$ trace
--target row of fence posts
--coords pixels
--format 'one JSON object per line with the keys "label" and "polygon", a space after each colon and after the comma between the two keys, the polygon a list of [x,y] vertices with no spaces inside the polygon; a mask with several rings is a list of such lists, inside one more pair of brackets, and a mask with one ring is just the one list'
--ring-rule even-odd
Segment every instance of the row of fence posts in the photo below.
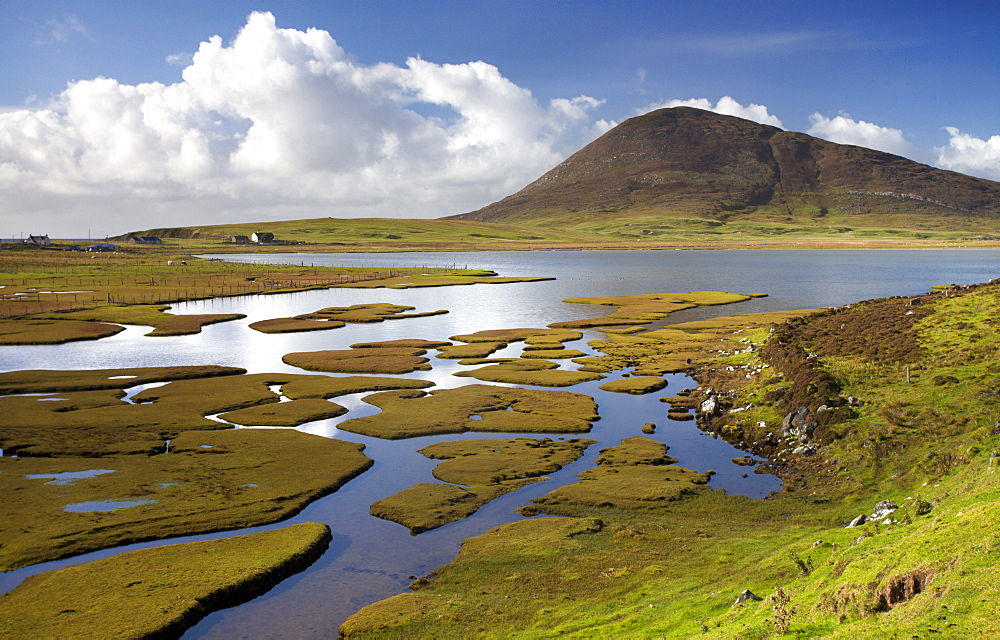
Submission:
{"label": "row of fence posts", "polygon": [[[173,296],[159,296],[154,298],[155,294],[125,295],[116,296],[108,293],[103,296],[90,296],[90,300],[82,300],[77,297],[81,294],[63,294],[73,296],[73,300],[60,300],[58,293],[53,299],[42,301],[41,292],[36,294],[34,304],[23,296],[15,300],[7,300],[15,304],[0,305],[2,316],[8,318],[41,313],[82,310],[117,304],[168,304],[191,300],[252,294],[285,287],[284,281],[269,279],[259,281],[255,280],[247,280],[245,292],[239,280],[235,285],[210,285],[202,290],[200,296],[196,285],[193,291],[185,288],[183,298],[178,289]],[[304,283],[293,279],[287,280],[287,288],[292,289],[305,287],[330,286],[347,282],[360,282],[393,277],[393,269],[386,272],[375,272],[367,274],[349,274],[346,280],[344,275],[335,280],[309,280]],[[77,286],[100,286],[101,280],[93,281],[89,284],[82,283],[83,278],[78,278]],[[154,278],[150,278],[150,285],[155,286]],[[27,279],[22,279],[22,286],[27,285]],[[109,286],[112,279],[108,279]]]}

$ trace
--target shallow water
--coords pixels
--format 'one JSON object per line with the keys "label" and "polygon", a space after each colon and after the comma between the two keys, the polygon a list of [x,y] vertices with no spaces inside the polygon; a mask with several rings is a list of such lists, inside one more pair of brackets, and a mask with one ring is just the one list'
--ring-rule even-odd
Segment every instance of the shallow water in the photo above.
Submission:
{"label": "shallow water", "polygon": [[63,510],[67,512],[79,513],[92,512],[101,512],[114,511],[125,508],[129,508],[143,505],[155,503],[155,500],[143,499],[145,500],[124,500],[102,501],[88,501],[66,505]]}
{"label": "shallow water", "polygon": [[[102,368],[202,364],[241,366],[252,372],[303,372],[280,362],[288,352],[344,348],[351,343],[404,338],[440,339],[486,329],[544,326],[550,322],[602,315],[607,309],[561,302],[566,297],[707,290],[770,294],[738,304],[694,309],[672,315],[668,323],[745,312],[839,305],[875,297],[926,293],[932,285],[981,282],[1000,276],[1000,252],[991,250],[785,251],[484,252],[478,253],[279,255],[226,256],[231,259],[339,266],[452,266],[493,269],[502,275],[555,276],[557,281],[402,290],[344,289],[199,301],[175,305],[178,313],[245,313],[247,319],[208,326],[196,336],[146,338],[147,327],[135,327],[96,342],[4,348],[0,353],[0,370]],[[465,434],[387,441],[347,433],[337,426],[345,420],[377,412],[360,394],[333,399],[351,411],[345,416],[302,425],[301,431],[365,444],[375,466],[330,496],[315,502],[290,521],[221,535],[236,535],[304,521],[327,522],[335,535],[330,550],[311,567],[249,603],[210,615],[184,637],[333,637],[344,618],[368,603],[406,590],[412,576],[423,575],[454,558],[461,540],[520,517],[511,510],[573,479],[592,464],[600,449],[639,433],[644,422],[657,423],[655,439],[665,442],[681,465],[700,471],[716,470],[710,485],[759,498],[780,487],[778,479],[731,464],[740,451],[699,431],[692,423],[666,420],[666,405],[657,400],[692,384],[685,376],[673,375],[665,391],[640,397],[599,391],[602,381],[582,384],[566,390],[592,395],[599,402],[601,419],[586,436],[599,440],[581,459],[544,481],[495,500],[470,518],[414,537],[399,525],[369,516],[368,505],[415,483],[433,481],[431,470],[437,463],[415,452],[433,442],[474,438],[515,437],[519,434]],[[374,302],[405,304],[422,311],[449,309],[446,315],[355,325],[328,331],[293,334],[263,334],[247,328],[254,321],[309,312],[320,308]],[[451,374],[463,368],[451,360],[432,359],[434,370],[407,375],[434,381],[440,389],[478,382]],[[117,553],[109,550],[71,560],[43,565],[0,576],[0,589],[8,589],[30,573]],[[582,341],[568,345],[588,352],[585,342],[601,334],[589,331]],[[496,356],[517,355],[521,346],[513,345]]]}

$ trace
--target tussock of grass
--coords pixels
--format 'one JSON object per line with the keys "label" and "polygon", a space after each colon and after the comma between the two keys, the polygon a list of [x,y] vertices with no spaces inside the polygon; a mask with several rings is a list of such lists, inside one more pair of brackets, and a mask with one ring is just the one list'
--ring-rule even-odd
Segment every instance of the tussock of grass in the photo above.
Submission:
{"label": "tussock of grass", "polygon": [[709,476],[674,466],[676,459],[666,454],[667,446],[641,436],[623,439],[621,445],[603,450],[596,467],[580,474],[580,481],[557,489],[534,502],[549,513],[560,513],[564,505],[636,509],[658,507],[692,493],[708,482]]}
{"label": "tussock of grass", "polygon": [[548,438],[540,439],[519,438],[514,440],[502,439],[485,439],[436,443],[419,451],[428,457],[443,460],[433,471],[435,477],[450,484],[422,483],[372,504],[370,511],[373,515],[399,523],[409,528],[414,535],[469,516],[489,501],[538,480],[539,476],[557,471],[580,456],[593,440],[577,439],[554,441]]}
{"label": "tussock of grass", "polygon": [[448,359],[481,359],[486,358],[495,352],[506,347],[508,343],[502,342],[482,342],[455,345],[440,347],[438,357]]}
{"label": "tussock of grass", "polygon": [[449,341],[435,341],[420,339],[397,339],[374,342],[357,343],[349,345],[351,349],[371,348],[398,347],[420,349],[438,349],[438,348],[451,345]]}
{"label": "tussock of grass", "polygon": [[[279,521],[296,513],[308,503],[335,490],[372,464],[362,452],[364,446],[287,430],[242,430],[183,432],[171,441],[170,453],[151,456],[107,456],[100,459],[0,457],[0,490],[6,497],[0,505],[0,566],[3,570],[132,542],[246,527]],[[112,511],[72,513],[62,510],[67,505],[89,501],[141,500],[156,502]],[[53,485],[27,475],[109,468],[112,472],[62,485]]]}
{"label": "tussock of grass", "polygon": [[251,329],[264,333],[290,333],[329,330],[346,326],[346,323],[336,320],[323,320],[307,319],[296,317],[282,317],[253,322],[248,325]]}
{"label": "tussock of grass", "polygon": [[602,390],[629,394],[640,395],[661,390],[667,386],[667,382],[663,378],[651,376],[633,376],[635,377],[624,378],[607,382],[599,386]]}
{"label": "tussock of grass", "polygon": [[409,314],[405,313],[415,307],[383,303],[353,305],[348,307],[330,307],[293,317],[271,319],[250,323],[250,328],[266,333],[284,333],[323,330],[343,327],[347,323],[375,323],[387,320],[423,317],[444,314],[448,311],[442,310]]}
{"label": "tussock of grass", "polygon": [[[123,391],[117,390],[63,392],[44,398],[28,396],[0,396],[0,444],[8,455],[35,456],[65,455],[74,456],[94,456],[128,454],[151,454],[164,451],[164,440],[188,429],[224,429],[225,425],[204,416],[270,402],[278,402],[278,397],[267,387],[288,377],[257,374],[240,376],[228,375],[206,378],[175,380],[162,386],[144,390],[133,397],[134,404],[122,402]],[[133,384],[140,378],[111,380],[105,375],[88,377],[70,384],[77,386],[93,386]],[[47,379],[46,372],[12,372],[22,375],[21,380]],[[48,387],[66,386],[62,375],[54,375]],[[210,369],[199,372],[205,374],[230,373],[223,369]],[[161,376],[149,372],[149,379],[170,374],[164,371]],[[46,386],[44,382],[35,382],[32,386]],[[198,371],[178,372],[198,375]]]}
{"label": "tussock of grass", "polygon": [[278,582],[315,561],[328,548],[330,529],[324,524],[304,523],[250,535],[133,551],[113,557],[32,576],[10,593],[0,597],[0,635],[11,638],[24,636],[73,638],[98,637],[175,637],[210,612],[265,592]]}
{"label": "tussock of grass", "polygon": [[[423,388],[434,384],[426,381],[389,378],[333,377],[289,374],[219,375],[238,373],[244,370],[207,367],[169,369],[107,370],[81,373],[78,380],[69,379],[68,372],[15,372],[2,376],[9,388],[37,392],[66,387],[97,387],[95,391],[62,391],[46,397],[24,396],[0,396],[0,444],[9,454],[91,456],[130,454],[150,455],[164,451],[164,441],[182,431],[192,429],[225,429],[227,425],[204,416],[226,413],[226,418],[241,424],[291,426],[344,413],[344,408],[323,399],[351,393],[399,388]],[[217,377],[179,380],[135,394],[132,405],[122,401],[123,391],[115,388],[100,390],[102,386],[118,387],[162,378],[198,375]],[[270,390],[277,384],[294,402],[279,403],[279,396]],[[122,372],[132,371],[136,378],[121,378]]]}
{"label": "tussock of grass", "polygon": [[473,514],[484,505],[501,496],[541,480],[538,477],[500,482],[488,485],[463,486],[437,483],[419,483],[410,488],[378,501],[371,505],[370,512],[374,516],[400,524],[408,528],[413,536],[465,518]]}
{"label": "tussock of grass", "polygon": [[464,377],[472,377],[483,381],[551,387],[563,387],[603,378],[601,374],[592,372],[570,371],[559,369],[557,364],[546,360],[528,359],[517,359],[512,361],[486,366],[470,371],[461,371],[453,375]]}
{"label": "tussock of grass", "polygon": [[531,345],[546,344],[552,345],[580,339],[583,335],[577,331],[563,329],[541,328],[517,328],[513,329],[484,330],[471,334],[451,336],[452,340],[470,343],[477,342],[505,342],[509,343],[523,341]]}
{"label": "tussock of grass", "polygon": [[302,318],[338,320],[349,323],[375,323],[387,320],[425,317],[446,314],[448,310],[438,310],[426,312],[406,313],[415,307],[388,303],[373,303],[371,304],[360,304],[347,307],[328,307],[309,314],[298,316]]}
{"label": "tussock of grass", "polygon": [[347,413],[347,409],[340,405],[320,398],[307,398],[298,400],[255,406],[221,414],[220,418],[236,424],[250,426],[274,426],[293,427],[313,421],[335,417]]}
{"label": "tussock of grass", "polygon": [[325,399],[364,392],[383,391],[394,389],[420,389],[434,386],[434,382],[423,380],[404,378],[396,378],[372,376],[354,376],[336,377],[321,375],[296,375],[281,385],[281,392],[287,397],[292,399],[319,398]]}
{"label": "tussock of grass", "polygon": [[[452,340],[467,343],[442,349],[439,357],[461,359],[484,358],[514,342],[526,341],[524,358],[571,358],[586,355],[579,351],[563,349],[562,343],[579,339],[583,336],[580,332],[562,329],[515,328],[511,329],[485,330],[470,334],[451,336]],[[566,385],[546,385],[550,386],[568,386]]]}
{"label": "tussock of grass", "polygon": [[137,385],[164,381],[234,375],[246,373],[246,369],[211,365],[79,370],[26,370],[6,372],[0,372],[0,394],[15,394],[125,388]]}
{"label": "tussock of grass", "polygon": [[667,465],[674,464],[678,461],[667,453],[669,447],[662,443],[640,436],[635,436],[622,439],[621,444],[616,446],[600,450],[601,455],[596,461],[597,465],[617,466],[622,465]]}
{"label": "tussock of grass", "polygon": [[399,374],[409,373],[419,370],[423,371],[432,369],[425,357],[426,350],[402,347],[381,347],[346,350],[335,350],[289,353],[282,357],[284,363],[307,370],[346,373],[366,373]]}
{"label": "tussock of grass", "polygon": [[102,323],[112,323],[150,326],[155,328],[145,335],[152,336],[167,336],[186,335],[200,333],[202,326],[244,318],[245,314],[213,314],[177,315],[165,312],[170,307],[166,305],[113,305],[96,308],[62,313],[55,315],[47,315],[34,316],[55,320],[69,319]]}
{"label": "tussock of grass", "polygon": [[742,332],[759,328],[813,312],[813,309],[787,312],[772,312],[760,314],[741,314],[708,320],[678,324],[636,335],[624,335],[610,334],[607,340],[590,341],[590,346],[604,354],[598,358],[578,359],[574,361],[585,365],[586,370],[605,368],[618,369],[633,367],[636,375],[653,376],[692,370],[698,362],[709,358],[729,355],[747,349],[746,344],[740,341]]}
{"label": "tussock of grass", "polygon": [[419,450],[425,457],[444,460],[433,471],[434,477],[445,482],[465,485],[488,484],[514,479],[540,476],[557,471],[580,456],[586,447],[595,444],[594,440],[573,438],[566,440],[523,438],[511,439],[494,439],[490,438],[437,443]]}
{"label": "tussock of grass", "polygon": [[627,326],[649,323],[666,317],[673,312],[697,306],[720,305],[747,300],[754,296],[716,292],[692,292],[686,293],[645,294],[621,296],[602,296],[570,298],[564,302],[618,307],[617,310],[605,317],[552,323],[549,327],[573,329],[606,326]]}
{"label": "tussock of grass", "polygon": [[561,348],[557,349],[537,348],[533,349],[525,348],[522,354],[522,358],[529,359],[566,359],[579,358],[587,355],[583,352],[578,350]]}
{"label": "tussock of grass", "polygon": [[364,400],[382,409],[380,414],[347,420],[339,425],[341,429],[375,437],[394,439],[470,431],[506,431],[548,433],[582,433],[590,430],[590,422],[597,419],[596,404],[589,396],[561,391],[531,390],[483,385],[468,385],[458,388],[433,391],[429,394],[416,390],[386,392],[367,396]]}
{"label": "tussock of grass", "polygon": [[98,339],[116,334],[124,330],[124,327],[112,324],[79,320],[25,319],[12,319],[0,323],[0,345],[59,344],[74,341]]}

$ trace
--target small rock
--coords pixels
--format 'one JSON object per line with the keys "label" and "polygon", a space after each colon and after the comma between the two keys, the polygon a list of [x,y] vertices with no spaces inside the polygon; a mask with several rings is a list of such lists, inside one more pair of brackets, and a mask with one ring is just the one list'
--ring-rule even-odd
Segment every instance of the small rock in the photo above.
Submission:
{"label": "small rock", "polygon": [[818,448],[814,445],[802,445],[792,450],[792,454],[799,456],[810,456],[815,454]]}
{"label": "small rock", "polygon": [[711,396],[702,402],[699,409],[703,413],[710,415],[715,415],[719,410],[719,404],[715,396]]}
{"label": "small rock", "polygon": [[740,594],[736,600],[733,606],[736,606],[748,601],[760,601],[763,599],[758,596],[751,591],[745,588]]}
{"label": "small rock", "polygon": [[861,514],[854,519],[844,528],[851,528],[859,526],[863,524],[867,521],[867,514]]}
{"label": "small rock", "polygon": [[896,510],[899,508],[897,504],[889,500],[884,500],[877,503],[874,508],[870,520],[881,520],[892,514]]}

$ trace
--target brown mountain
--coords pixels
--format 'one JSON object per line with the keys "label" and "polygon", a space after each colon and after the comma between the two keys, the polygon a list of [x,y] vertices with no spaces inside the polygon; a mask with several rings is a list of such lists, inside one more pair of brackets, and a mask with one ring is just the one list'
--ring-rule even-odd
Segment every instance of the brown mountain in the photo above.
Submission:
{"label": "brown mountain", "polygon": [[696,217],[734,222],[739,219],[772,221],[824,217],[866,226],[892,223],[898,226],[936,228],[961,219],[960,227],[971,228],[1000,219],[1000,183],[931,167],[894,155],[855,146],[839,144],[738,118],[685,107],[659,110],[626,120],[517,193],[474,212],[451,217],[459,219],[545,226],[547,219],[578,222],[585,217],[617,217],[633,213],[648,217]]}

